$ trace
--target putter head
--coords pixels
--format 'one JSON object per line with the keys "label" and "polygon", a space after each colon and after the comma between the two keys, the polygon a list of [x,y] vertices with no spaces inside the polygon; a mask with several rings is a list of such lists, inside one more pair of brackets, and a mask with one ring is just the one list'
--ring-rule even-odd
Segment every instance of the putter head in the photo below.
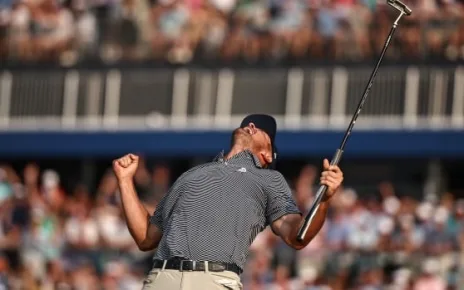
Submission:
{"label": "putter head", "polygon": [[387,0],[387,3],[391,6],[408,16],[411,15],[412,11],[410,8],[400,1],[398,0]]}

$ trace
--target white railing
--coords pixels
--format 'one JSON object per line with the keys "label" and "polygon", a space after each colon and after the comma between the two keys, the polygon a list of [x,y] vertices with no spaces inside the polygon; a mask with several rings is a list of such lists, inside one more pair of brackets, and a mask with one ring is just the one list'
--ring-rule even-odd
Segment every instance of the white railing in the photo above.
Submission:
{"label": "white railing", "polygon": [[[260,94],[260,86],[250,86],[246,70],[240,71],[240,77],[232,69],[212,70],[192,70],[186,69],[166,70],[166,81],[156,80],[156,74],[152,74],[154,70],[138,71],[135,76],[144,76],[136,82],[131,81],[131,70],[91,71],[68,71],[50,72],[62,79],[62,85],[57,85],[57,78],[34,78],[30,71],[25,75],[16,71],[4,71],[0,73],[0,130],[126,130],[167,129],[171,130],[222,129],[236,127],[245,112],[273,112],[282,130],[312,129],[317,130],[340,130],[346,127],[366,85],[371,69],[339,67],[331,68],[320,67],[312,69],[295,68],[287,70],[261,71],[259,80],[276,87],[275,91],[263,90],[274,95],[270,99],[281,100],[278,114],[274,113],[277,105],[270,102],[242,102]],[[464,129],[464,67],[452,69],[436,67],[423,69],[417,67],[401,68],[389,67],[380,70],[360,118],[356,125],[356,129],[404,129],[445,128]],[[136,102],[140,95],[170,99],[170,113],[162,113],[155,100],[149,105]],[[138,111],[151,112],[137,115],[123,113],[126,105]],[[234,103],[238,89],[247,96],[241,96],[240,113],[235,112],[239,103]],[[43,104],[37,105],[37,113],[30,107],[42,101],[52,102],[52,107]],[[281,81],[283,76],[285,87],[279,88]],[[166,95],[166,88],[171,88],[170,95]],[[48,72],[35,72],[42,76]]]}

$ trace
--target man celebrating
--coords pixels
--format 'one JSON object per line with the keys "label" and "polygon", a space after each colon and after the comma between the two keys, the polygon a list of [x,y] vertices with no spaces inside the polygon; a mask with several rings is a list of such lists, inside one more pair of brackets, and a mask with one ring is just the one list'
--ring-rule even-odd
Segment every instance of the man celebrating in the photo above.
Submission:
{"label": "man celebrating", "polygon": [[293,198],[291,190],[282,175],[271,168],[275,165],[276,151],[274,144],[276,132],[276,121],[272,116],[256,114],[245,117],[240,127],[233,132],[231,149],[227,155],[220,154],[214,161],[192,168],[179,177],[158,205],[153,215],[149,213],[138,199],[132,179],[138,165],[138,157],[131,153],[113,162],[113,168],[118,179],[122,203],[129,230],[141,251],[148,251],[157,248],[153,267],[144,283],[144,289],[181,290],[199,290],[242,289],[240,278],[250,246],[257,235],[268,226],[290,246],[298,250],[304,248],[313,238],[323,225],[328,207],[328,201],[335,193],[343,181],[343,172],[336,166],[330,166],[328,160],[324,160],[320,183],[328,186],[327,193],[318,213],[312,223],[303,242],[297,241],[297,232],[304,219]]}

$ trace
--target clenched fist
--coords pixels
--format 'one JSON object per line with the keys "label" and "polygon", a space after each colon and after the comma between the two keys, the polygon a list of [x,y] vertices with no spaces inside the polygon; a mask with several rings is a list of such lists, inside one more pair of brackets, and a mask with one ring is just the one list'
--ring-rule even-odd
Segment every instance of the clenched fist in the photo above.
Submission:
{"label": "clenched fist", "polygon": [[139,157],[133,154],[128,154],[126,155],[113,161],[113,169],[119,181],[128,179],[132,179],[137,169],[139,161]]}

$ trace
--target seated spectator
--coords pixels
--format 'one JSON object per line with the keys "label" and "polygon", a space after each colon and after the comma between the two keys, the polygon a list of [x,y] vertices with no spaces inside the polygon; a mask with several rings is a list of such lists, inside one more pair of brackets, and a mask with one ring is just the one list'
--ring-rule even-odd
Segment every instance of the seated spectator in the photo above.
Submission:
{"label": "seated spectator", "polygon": [[[186,28],[190,21],[190,12],[184,2],[177,0],[162,0],[157,5],[153,6],[152,10],[151,21],[153,29],[152,40],[153,55],[158,58],[169,54],[175,47],[179,48],[179,45],[186,45],[185,41],[187,37]],[[186,50],[187,55],[181,56],[189,59],[191,56],[191,50]],[[176,57],[181,57],[180,55]]]}
{"label": "seated spectator", "polygon": [[423,265],[421,274],[414,283],[413,290],[444,290],[448,288],[446,282],[437,275],[439,264],[436,260],[428,259]]}
{"label": "seated spectator", "polygon": [[33,52],[32,35],[30,31],[31,13],[31,5],[26,1],[17,1],[12,5],[9,18],[9,29],[7,32],[7,42],[2,42],[3,49],[7,49],[9,58],[26,61],[31,60],[33,56]]}
{"label": "seated spectator", "polygon": [[341,10],[337,8],[335,0],[328,0],[323,3],[318,11],[317,28],[319,32],[322,37],[326,53],[325,57],[330,59],[334,59],[338,57],[343,49],[340,45],[342,35],[342,14]]}
{"label": "seated spectator", "polygon": [[94,13],[91,12],[87,4],[83,1],[73,1],[71,6],[74,18],[75,31],[75,35],[73,41],[73,50],[77,53],[79,57],[86,59],[87,58],[91,58],[96,56],[98,52],[98,38],[97,19]]}
{"label": "seated spectator", "polygon": [[56,0],[44,0],[32,6],[31,15],[31,27],[32,41],[34,49],[34,53],[39,59],[46,60],[51,60],[59,58],[63,52],[67,51],[70,47],[72,39],[74,35],[73,17],[69,10],[60,6]]}

